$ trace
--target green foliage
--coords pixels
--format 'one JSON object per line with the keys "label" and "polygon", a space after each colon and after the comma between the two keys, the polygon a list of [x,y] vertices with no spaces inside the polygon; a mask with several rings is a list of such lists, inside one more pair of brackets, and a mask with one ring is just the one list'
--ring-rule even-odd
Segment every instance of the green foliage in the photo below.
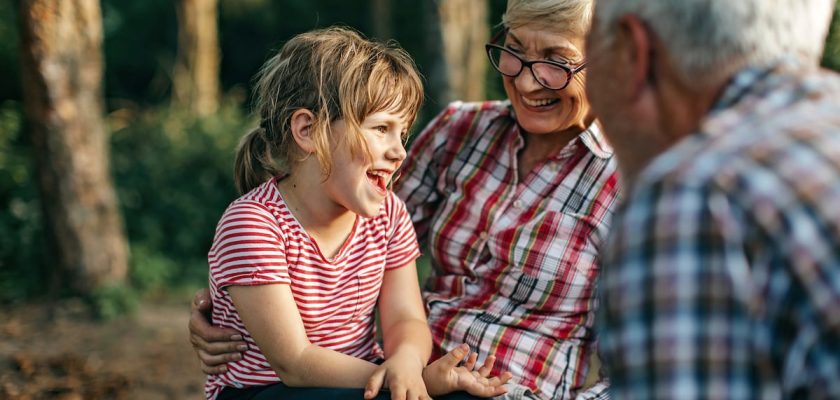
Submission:
{"label": "green foliage", "polygon": [[97,289],[87,300],[91,309],[96,317],[103,320],[108,320],[120,316],[133,313],[137,309],[140,301],[138,293],[133,287],[122,285],[114,285]]}
{"label": "green foliage", "polygon": [[166,257],[159,252],[140,242],[131,246],[130,269],[130,281],[132,285],[142,291],[149,291],[164,288],[170,285],[175,275],[178,268],[178,264],[170,258]]}
{"label": "green foliage", "polygon": [[0,1],[0,78],[0,101],[4,101],[8,99],[19,99],[21,90],[19,82],[20,70],[20,65],[18,60],[19,48],[19,36],[17,26],[17,2],[9,1]]}
{"label": "green foliage", "polygon": [[[234,152],[239,139],[251,123],[242,112],[241,98],[230,96],[224,102],[219,112],[207,118],[198,119],[166,107],[154,107],[143,110],[120,109],[111,113],[107,119],[111,129],[111,167],[130,243],[130,287],[103,289],[92,296],[92,306],[103,316],[130,308],[133,298],[151,290],[182,285],[194,287],[207,285],[207,255],[218,219],[228,204],[237,197],[232,174]],[[17,102],[0,103],[0,209],[6,210],[0,216],[0,286],[0,304],[44,294],[49,277],[40,202],[30,145],[22,130],[22,110]]]}
{"label": "green foliage", "polygon": [[242,112],[238,99],[228,98],[217,114],[203,119],[196,119],[184,113],[164,107],[157,107],[142,111],[117,110],[108,119],[113,128],[112,141],[112,167],[131,246],[131,282],[139,288],[150,289],[164,285],[193,284],[207,285],[207,253],[219,218],[229,203],[237,197],[232,177],[234,152],[239,139],[250,124]]}
{"label": "green foliage", "polygon": [[22,128],[22,112],[20,103],[10,101],[0,104],[0,211],[0,245],[0,304],[31,297],[39,292],[46,282],[44,271],[44,234],[41,222],[42,211],[38,196],[36,176],[34,171],[31,148]]}
{"label": "green foliage", "polygon": [[822,61],[822,65],[828,68],[835,70],[840,71],[840,3],[836,3],[833,17],[824,52]]}

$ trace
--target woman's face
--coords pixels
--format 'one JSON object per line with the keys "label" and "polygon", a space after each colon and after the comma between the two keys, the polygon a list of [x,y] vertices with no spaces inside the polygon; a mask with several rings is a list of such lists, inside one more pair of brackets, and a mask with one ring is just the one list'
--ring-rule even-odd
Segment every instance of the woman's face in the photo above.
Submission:
{"label": "woman's face", "polygon": [[[518,123],[525,132],[538,135],[565,132],[572,130],[583,131],[587,126],[590,107],[585,94],[585,70],[575,73],[572,79],[564,89],[556,90],[547,89],[538,83],[529,68],[523,68],[517,77],[502,76],[505,90],[515,112]],[[507,33],[504,46],[527,61],[548,60],[567,64],[573,69],[584,62],[583,50],[585,41],[584,36],[561,33],[550,30],[533,28],[526,25],[511,30]]]}

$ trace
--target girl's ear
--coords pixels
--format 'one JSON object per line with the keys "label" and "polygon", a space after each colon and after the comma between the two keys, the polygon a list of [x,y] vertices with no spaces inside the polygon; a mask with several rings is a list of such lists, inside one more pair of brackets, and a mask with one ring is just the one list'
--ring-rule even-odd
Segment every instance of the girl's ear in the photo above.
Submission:
{"label": "girl's ear", "polygon": [[314,132],[314,124],[316,120],[315,116],[309,109],[298,109],[291,116],[290,126],[293,137],[298,146],[302,149],[304,153],[311,153],[315,152],[315,144],[313,136]]}

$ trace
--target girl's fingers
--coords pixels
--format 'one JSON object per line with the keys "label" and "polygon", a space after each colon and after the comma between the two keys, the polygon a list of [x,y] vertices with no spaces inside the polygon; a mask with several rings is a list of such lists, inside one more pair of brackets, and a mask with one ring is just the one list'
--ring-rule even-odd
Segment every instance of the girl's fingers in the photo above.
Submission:
{"label": "girl's fingers", "polygon": [[494,364],[495,364],[496,357],[492,355],[489,355],[485,360],[482,366],[479,368],[478,372],[480,376],[485,377],[489,376],[490,373]]}
{"label": "girl's fingers", "polygon": [[470,352],[468,356],[466,361],[464,362],[463,367],[469,371],[473,370],[476,364],[477,358],[477,353],[475,352]]}
{"label": "girl's fingers", "polygon": [[385,368],[379,368],[372,374],[367,383],[365,387],[364,399],[372,399],[377,396],[383,384],[385,376]]}

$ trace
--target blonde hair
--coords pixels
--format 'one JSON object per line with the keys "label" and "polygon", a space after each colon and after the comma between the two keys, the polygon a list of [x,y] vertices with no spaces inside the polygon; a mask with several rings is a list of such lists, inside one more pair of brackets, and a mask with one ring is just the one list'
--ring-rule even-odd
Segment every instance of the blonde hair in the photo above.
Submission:
{"label": "blonde hair", "polygon": [[531,27],[542,28],[554,31],[567,32],[582,36],[587,34],[591,25],[593,4],[593,0],[508,0],[506,10],[502,17],[502,24],[508,30],[527,25]]}
{"label": "blonde hair", "polygon": [[240,193],[246,193],[276,175],[290,173],[295,163],[306,158],[292,136],[290,125],[292,114],[299,109],[310,110],[316,117],[311,129],[316,149],[315,153],[325,177],[331,173],[330,124],[342,118],[347,126],[347,144],[355,156],[361,152],[369,155],[366,143],[360,132],[360,125],[368,115],[382,111],[392,111],[404,117],[408,127],[413,123],[423,100],[422,84],[414,62],[406,52],[393,43],[382,44],[368,40],[359,33],[345,27],[333,27],[300,34],[288,41],[277,54],[267,61],[255,78],[257,82],[254,91],[257,110],[261,125],[244,136],[237,151],[235,166],[236,185]]}

